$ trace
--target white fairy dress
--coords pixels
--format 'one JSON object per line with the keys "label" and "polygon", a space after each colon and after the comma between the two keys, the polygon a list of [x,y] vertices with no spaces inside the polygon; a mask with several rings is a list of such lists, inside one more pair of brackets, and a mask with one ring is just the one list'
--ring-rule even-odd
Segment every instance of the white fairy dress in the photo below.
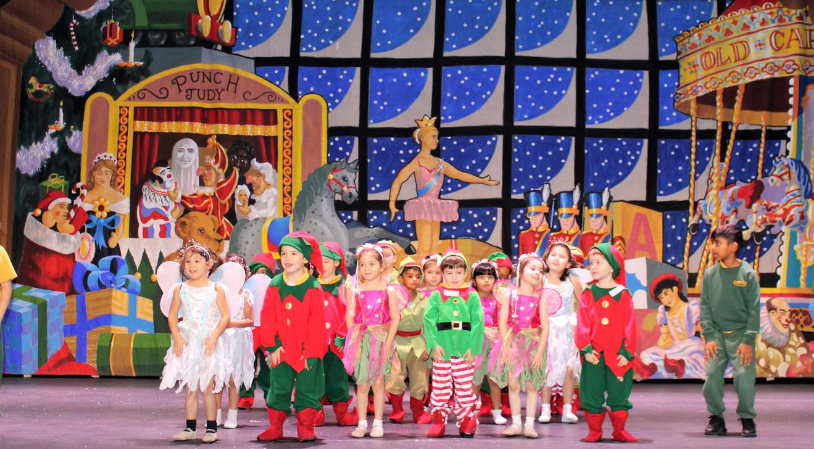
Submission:
{"label": "white fairy dress", "polygon": [[[222,339],[225,338],[228,344],[228,359],[236,387],[240,388],[241,384],[248,389],[250,388],[254,378],[255,368],[255,355],[253,349],[253,344],[252,327],[234,328],[229,327],[224,333]],[[230,311],[233,315],[231,320],[242,320],[246,319],[244,308],[244,298],[253,308],[254,304],[254,297],[251,291],[244,289],[242,294],[238,293],[239,299],[232,301],[228,301],[235,307]]]}
{"label": "white fairy dress", "polygon": [[178,325],[180,333],[187,342],[180,357],[175,355],[173,341],[164,359],[165,365],[162,376],[161,390],[177,386],[177,392],[181,392],[185,385],[190,391],[205,390],[214,379],[213,393],[219,392],[227,385],[232,374],[232,367],[229,361],[228,343],[225,338],[219,338],[214,353],[208,357],[205,353],[205,341],[216,327],[220,319],[220,315],[217,303],[216,283],[210,282],[206,287],[192,287],[183,282],[173,287],[173,291],[180,285],[179,297],[180,295],[183,319]]}
{"label": "white fairy dress", "polygon": [[574,299],[574,287],[569,277],[557,284],[546,282],[544,287],[554,289],[561,295],[562,301],[561,307],[554,313],[549,316],[549,323],[550,329],[548,346],[547,373],[546,386],[551,387],[564,384],[567,367],[571,368],[575,379],[579,379],[581,364],[578,349],[575,343],[575,330],[577,322]]}

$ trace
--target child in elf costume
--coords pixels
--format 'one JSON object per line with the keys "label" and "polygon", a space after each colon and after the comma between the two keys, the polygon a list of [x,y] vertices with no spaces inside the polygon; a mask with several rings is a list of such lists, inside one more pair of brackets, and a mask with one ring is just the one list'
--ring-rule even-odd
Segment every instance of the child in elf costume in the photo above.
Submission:
{"label": "child in elf costume", "polygon": [[[238,404],[238,408],[244,410],[251,409],[254,403],[256,386],[260,386],[264,398],[267,396],[269,388],[269,367],[264,361],[267,356],[260,342],[260,327],[253,327],[252,332],[255,355],[255,359],[257,368],[255,372],[254,380],[248,389],[240,385],[240,399]],[[275,262],[273,255],[270,253],[260,253],[255,256],[249,265],[250,275],[263,274],[272,277],[274,272],[273,269]]]}
{"label": "child in elf costume", "polygon": [[[585,289],[580,297],[578,308],[578,320],[575,338],[577,347],[583,357],[580,376],[581,405],[584,410],[590,433],[581,441],[596,442],[602,439],[602,425],[607,411],[604,406],[605,401],[609,407],[614,440],[622,442],[637,442],[636,438],[624,429],[632,405],[629,400],[633,377],[633,362],[636,340],[636,326],[635,313],[631,294],[625,287],[624,259],[617,248],[608,243],[592,246],[589,254],[590,262],[589,269],[596,282]],[[607,402],[604,397],[607,391]]]}
{"label": "child in elf costume", "polygon": [[[261,344],[270,354],[267,359],[270,366],[270,388],[266,400],[270,426],[256,438],[261,441],[274,441],[283,437],[283,425],[290,410],[292,390],[296,381],[297,391],[294,406],[296,411],[298,439],[303,442],[315,440],[314,425],[325,391],[323,358],[328,349],[326,342],[326,328],[324,300],[319,282],[305,271],[305,262],[311,260],[321,262],[322,258],[319,245],[309,233],[295,232],[284,236],[279,245],[280,257],[283,272],[273,278],[263,301],[260,326]],[[316,268],[321,272],[323,264],[319,263]]]}
{"label": "child in elf costume", "polygon": [[[345,318],[346,312],[346,307],[339,298],[339,287],[347,277],[347,270],[343,252],[339,243],[328,241],[320,243],[324,276],[319,277],[325,303],[325,312],[328,349],[323,359],[325,378],[325,391],[327,401],[332,404],[339,426],[354,426],[358,424],[358,417],[354,410],[349,410],[352,399],[348,385],[348,376],[342,360],[347,327]],[[317,426],[324,425],[324,411],[320,411],[317,420]]]}
{"label": "child in elf costume", "polygon": [[442,276],[440,268],[440,262],[441,256],[438,254],[434,254],[425,257],[422,261],[421,267],[423,276],[423,281],[419,290],[428,298],[435,289],[439,286],[442,281]]}
{"label": "child in elf costume", "polygon": [[469,438],[473,437],[477,426],[477,417],[475,413],[478,399],[473,390],[474,360],[482,351],[484,335],[484,324],[483,309],[477,291],[465,284],[468,263],[462,254],[450,249],[441,259],[441,267],[445,282],[431,294],[425,313],[425,330],[427,347],[433,357],[431,405],[433,409],[433,425],[427,433],[428,437],[436,438],[444,436],[447,417],[450,411],[449,400],[454,390],[455,408],[460,436]]}
{"label": "child in elf costume", "polygon": [[389,284],[398,284],[399,271],[395,269],[397,248],[396,248],[395,243],[389,240],[381,240],[375,245],[382,249],[384,267],[384,271],[383,275]]}
{"label": "child in elf costume", "polygon": [[401,318],[395,340],[395,352],[398,362],[393,364],[386,389],[390,396],[392,407],[391,422],[401,423],[407,413],[403,408],[403,396],[406,388],[405,379],[409,374],[410,386],[410,405],[413,415],[413,421],[420,424],[429,424],[433,418],[424,408],[428,391],[428,372],[427,361],[429,357],[423,331],[425,310],[427,301],[423,293],[417,290],[422,282],[422,270],[418,263],[408,256],[401,263],[399,269],[399,281],[406,291],[405,296],[406,301],[401,310]]}

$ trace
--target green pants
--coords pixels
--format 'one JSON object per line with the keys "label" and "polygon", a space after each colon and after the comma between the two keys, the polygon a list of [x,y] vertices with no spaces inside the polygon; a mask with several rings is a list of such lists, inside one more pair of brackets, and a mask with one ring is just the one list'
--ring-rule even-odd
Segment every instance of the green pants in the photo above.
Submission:
{"label": "green pants", "polygon": [[352,397],[349,391],[348,375],[342,360],[334,353],[329,349],[323,358],[325,385],[325,394],[327,398],[332,404],[349,401]]}
{"label": "green pants", "polygon": [[296,381],[297,389],[293,407],[299,412],[307,408],[321,410],[321,400],[325,393],[325,383],[323,365],[323,361],[317,358],[310,358],[306,360],[307,368],[298,373],[289,365],[284,362],[270,369],[270,384],[269,391],[266,397],[266,402],[268,407],[276,410],[290,412],[291,397]]}
{"label": "green pants", "polygon": [[[605,363],[604,353],[600,355],[599,363],[595,365],[583,359],[579,383],[580,405],[586,412],[597,414],[602,413],[606,410],[604,406],[606,402],[611,411],[628,410],[632,409],[632,404],[629,400],[632,388],[633,370],[629,369],[620,381]],[[607,399],[604,395],[607,391]]]}
{"label": "green pants", "polygon": [[270,373],[268,365],[265,360],[265,354],[259,348],[255,353],[256,363],[259,363],[259,373],[255,377],[248,389],[241,384],[240,389],[240,397],[255,397],[255,390],[256,386],[259,386],[263,392],[263,397],[267,396],[269,389],[269,385]]}
{"label": "green pants", "polygon": [[[734,385],[738,398],[737,415],[742,418],[752,419],[756,417],[756,411],[754,406],[755,394],[756,362],[754,358],[749,366],[743,366],[740,361],[740,356],[735,354],[743,339],[743,330],[726,333],[716,332],[711,341],[717,342],[718,350],[717,356],[706,364],[706,373],[707,377],[703,389],[703,393],[709,413],[713,415],[721,415],[725,412],[724,395],[724,375],[728,362],[732,363],[733,369]],[[754,341],[751,345],[754,353]]]}

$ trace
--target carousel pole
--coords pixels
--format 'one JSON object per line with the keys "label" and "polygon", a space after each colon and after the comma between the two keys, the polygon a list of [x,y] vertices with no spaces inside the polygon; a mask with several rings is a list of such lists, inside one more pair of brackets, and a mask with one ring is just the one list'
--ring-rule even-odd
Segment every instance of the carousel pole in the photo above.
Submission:
{"label": "carousel pole", "polygon": [[[708,184],[712,182],[712,195],[709,199],[713,205],[713,211],[718,201],[718,176],[719,170],[718,168],[723,130],[723,89],[716,90],[716,142],[713,156],[711,160]],[[696,287],[700,287],[704,272],[706,268],[710,247],[710,240],[708,237],[705,242],[701,257],[698,275],[696,282]],[[712,225],[710,229],[715,229]]]}
{"label": "carousel pole", "polygon": [[[739,84],[733,114],[733,127],[724,162],[724,166],[720,170],[716,170],[718,173],[714,186],[714,209],[711,230],[716,229],[719,223],[722,205],[719,196],[721,189],[725,184],[732,155],[739,122],[745,84]],[[708,238],[705,247],[705,255],[702,255],[702,264],[699,270],[697,285],[701,283],[706,266],[712,263],[713,257],[709,250],[711,241]],[[717,107],[718,118],[720,119],[723,111],[722,102],[723,98],[723,90],[720,88],[716,94],[716,100],[721,100]],[[716,154],[720,152],[720,143],[716,141]],[[719,135],[722,135],[722,122],[719,122]],[[713,162],[718,162],[716,158]]]}
{"label": "carousel pole", "polygon": [[[760,179],[762,176],[764,161],[764,156],[767,130],[766,119],[767,114],[765,111],[761,116],[762,131],[761,132],[761,140],[760,145],[756,179]],[[759,268],[760,258],[760,254],[762,243],[762,241],[757,243],[756,248],[756,253],[754,263],[754,269],[759,279],[760,275]]]}
{"label": "carousel pole", "polygon": [[688,225],[684,249],[683,268],[686,275],[689,276],[689,263],[691,244],[691,236],[689,223],[693,223],[695,216],[695,179],[697,151],[697,101],[694,97],[691,101],[691,148],[690,163],[689,186],[689,210]]}

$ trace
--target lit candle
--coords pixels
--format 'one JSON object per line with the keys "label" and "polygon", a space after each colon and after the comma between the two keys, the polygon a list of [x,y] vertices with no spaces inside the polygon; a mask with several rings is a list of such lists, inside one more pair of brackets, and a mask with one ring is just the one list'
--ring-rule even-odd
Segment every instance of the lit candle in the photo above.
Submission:
{"label": "lit candle", "polygon": [[134,36],[134,32],[131,32],[131,40],[128,47],[129,54],[129,58],[128,62],[130,63],[131,66],[134,61],[134,51],[135,45]]}
{"label": "lit candle", "polygon": [[64,126],[63,106],[63,102],[61,100],[60,105],[58,119],[58,124]]}

